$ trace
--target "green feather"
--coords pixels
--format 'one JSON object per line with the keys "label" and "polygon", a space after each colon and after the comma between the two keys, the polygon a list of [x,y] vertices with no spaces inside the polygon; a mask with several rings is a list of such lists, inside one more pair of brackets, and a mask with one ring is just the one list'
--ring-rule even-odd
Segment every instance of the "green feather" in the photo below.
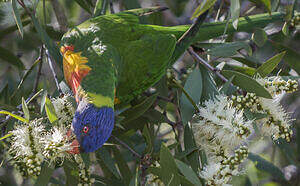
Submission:
{"label": "green feather", "polygon": [[[91,67],[91,71],[81,82],[82,89],[88,94],[104,96],[113,99],[115,95],[115,87],[116,89],[116,96],[122,104],[127,103],[139,94],[146,90],[157,82],[164,74],[172,55],[179,57],[185,50],[176,50],[177,54],[173,54],[177,40],[188,30],[189,26],[181,26],[167,27],[152,25],[144,25],[139,23],[138,16],[131,12],[122,12],[120,13],[101,16],[91,19],[85,22],[66,33],[62,39],[61,45],[73,45],[76,52],[82,52],[82,55],[88,58],[87,65]],[[239,19],[238,31],[252,31],[254,28],[267,26],[267,24],[276,20],[283,20],[283,14],[279,13],[273,13],[272,16],[266,14],[262,14]],[[227,22],[218,22],[216,23],[203,24],[191,43],[202,41],[217,37],[223,34]],[[232,26],[232,24],[228,23],[227,33],[231,33],[236,31]]]}

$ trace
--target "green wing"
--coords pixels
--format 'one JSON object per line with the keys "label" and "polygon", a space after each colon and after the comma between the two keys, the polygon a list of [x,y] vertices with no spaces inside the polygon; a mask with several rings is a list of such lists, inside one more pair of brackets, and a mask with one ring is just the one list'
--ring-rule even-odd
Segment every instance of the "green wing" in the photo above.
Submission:
{"label": "green wing", "polygon": [[153,34],[146,34],[138,40],[129,42],[125,49],[121,51],[122,60],[123,66],[118,77],[117,88],[117,92],[116,96],[121,102],[121,103],[130,101],[136,96],[143,92],[158,81],[162,77],[165,72],[175,47],[176,43],[176,39],[173,35]]}

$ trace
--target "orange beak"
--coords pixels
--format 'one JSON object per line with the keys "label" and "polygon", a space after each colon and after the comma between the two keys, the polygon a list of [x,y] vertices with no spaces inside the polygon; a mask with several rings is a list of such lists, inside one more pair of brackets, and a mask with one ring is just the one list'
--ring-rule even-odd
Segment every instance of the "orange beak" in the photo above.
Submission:
{"label": "orange beak", "polygon": [[[72,149],[68,151],[67,152],[71,154],[80,154],[80,145],[77,139],[76,138],[72,141],[71,145]],[[67,132],[67,137],[69,138],[74,135],[71,129]]]}

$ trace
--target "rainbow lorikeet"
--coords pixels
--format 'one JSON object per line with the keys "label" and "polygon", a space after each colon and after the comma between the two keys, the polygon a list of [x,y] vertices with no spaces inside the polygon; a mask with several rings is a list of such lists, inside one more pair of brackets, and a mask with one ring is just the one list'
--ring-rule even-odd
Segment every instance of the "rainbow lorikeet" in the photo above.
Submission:
{"label": "rainbow lorikeet", "polygon": [[[63,36],[61,43],[61,52],[63,56],[63,63],[65,79],[75,95],[78,106],[72,122],[72,127],[80,146],[80,152],[93,152],[102,146],[110,136],[114,126],[114,105],[127,103],[156,83],[165,73],[168,66],[174,62],[185,50],[177,50],[178,45],[177,41],[189,28],[189,26],[181,26],[167,27],[152,25],[147,25],[139,23],[139,16],[145,13],[155,10],[155,8],[148,8],[122,12],[116,14],[104,15],[90,19],[72,29]],[[264,27],[271,21],[282,19],[283,15],[274,13],[271,17],[265,14],[253,16],[246,19],[242,18],[239,21],[238,31],[251,31],[251,28],[258,27]],[[198,33],[193,38],[192,43],[207,40],[222,35],[226,26],[226,22],[216,22],[218,23],[203,24]],[[235,32],[230,23],[226,32]],[[180,43],[186,49],[191,43]]]}

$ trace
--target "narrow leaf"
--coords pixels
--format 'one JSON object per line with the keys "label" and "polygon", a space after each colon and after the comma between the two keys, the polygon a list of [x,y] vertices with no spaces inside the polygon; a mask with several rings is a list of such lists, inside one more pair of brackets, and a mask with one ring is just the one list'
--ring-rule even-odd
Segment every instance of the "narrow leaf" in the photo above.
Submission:
{"label": "narrow leaf", "polygon": [[270,15],[271,13],[271,0],[260,0],[264,5],[266,9],[269,13]]}
{"label": "narrow leaf", "polygon": [[232,76],[221,88],[219,91],[219,92],[229,96],[230,94],[231,96],[233,92],[236,91],[236,86],[235,88],[232,84],[232,80],[233,80],[235,76]]}
{"label": "narrow leaf", "polygon": [[144,152],[144,154],[151,153],[153,149],[153,140],[152,140],[150,132],[147,126],[148,125],[145,125],[143,130],[143,134],[142,132],[144,138],[146,142],[146,148]]}
{"label": "narrow leaf", "polygon": [[215,4],[217,0],[203,0],[202,2],[197,8],[193,14],[191,18],[192,19],[193,19],[199,16],[205,12],[205,11],[209,9]]}
{"label": "narrow leaf", "polygon": [[254,162],[255,165],[257,169],[270,173],[272,176],[277,178],[278,179],[285,181],[284,175],[280,169],[270,162],[261,157],[260,156],[253,153],[249,153],[248,158],[249,159]]}
{"label": "narrow leaf", "polygon": [[179,168],[180,172],[184,175],[186,179],[195,185],[200,186],[202,185],[196,173],[187,165],[186,164],[179,160],[175,160],[176,163],[178,168]]}
{"label": "narrow leaf", "polygon": [[22,61],[17,57],[9,50],[6,49],[2,47],[0,47],[0,59],[1,59],[18,68],[19,70],[23,70],[25,68]]}
{"label": "narrow leaf", "polygon": [[14,18],[18,27],[18,29],[22,38],[23,38],[23,34],[24,30],[23,32],[23,27],[19,11],[17,7],[16,0],[13,0],[11,1],[13,10]]}
{"label": "narrow leaf", "polygon": [[116,178],[120,178],[119,172],[118,171],[115,165],[115,161],[114,160],[111,156],[108,150],[104,145],[103,147],[99,149],[97,153],[98,157],[102,159],[104,163],[110,171]]}
{"label": "narrow leaf", "polygon": [[230,78],[233,76],[235,76],[235,77],[232,82],[237,86],[248,92],[254,93],[258,94],[256,95],[258,96],[271,99],[272,97],[269,92],[254,79],[248,76],[238,72],[227,70],[225,70],[221,72],[225,77],[229,79]]}
{"label": "narrow leaf", "polygon": [[286,51],[282,52],[276,55],[269,59],[260,66],[256,71],[256,73],[260,74],[261,77],[265,77],[273,71],[277,66],[282,59],[286,52],[284,52]]}
{"label": "narrow leaf", "polygon": [[240,12],[240,0],[231,0],[230,3],[231,3],[230,8],[231,17],[232,21],[232,24],[235,29],[237,29],[238,25],[238,23]]}
{"label": "narrow leaf", "polygon": [[259,28],[257,29],[256,29],[252,35],[252,39],[255,43],[257,46],[262,47],[264,45],[268,38],[267,39],[267,35],[266,33],[263,29]]}
{"label": "narrow leaf", "polygon": [[66,178],[65,186],[66,185],[78,185],[78,176],[79,172],[78,171],[77,164],[74,162],[69,161],[71,160],[64,160],[63,166]]}
{"label": "narrow leaf", "polygon": [[58,120],[58,118],[56,114],[55,109],[50,99],[46,96],[45,99],[45,108],[47,116],[50,122],[51,123],[56,122],[54,121]]}
{"label": "narrow leaf", "polygon": [[31,18],[34,26],[37,31],[38,34],[41,40],[45,45],[47,49],[48,49],[51,56],[55,59],[56,63],[60,68],[61,69],[63,69],[62,64],[61,62],[63,61],[62,57],[57,46],[55,44],[50,38],[43,28],[42,27],[36,17],[32,16]]}
{"label": "narrow leaf", "polygon": [[29,120],[30,118],[30,116],[27,104],[23,97],[22,98],[22,109],[24,113],[25,117],[25,119]]}
{"label": "narrow leaf", "polygon": [[12,133],[9,133],[0,138],[0,142],[1,141],[13,135]]}
{"label": "narrow leaf", "polygon": [[171,183],[173,184],[171,185],[179,185],[180,183],[180,181],[178,175],[178,171],[177,166],[173,157],[168,148],[163,144],[161,145],[160,154],[160,161],[161,169],[162,181],[167,185]]}
{"label": "narrow leaf", "polygon": [[252,50],[248,43],[240,41],[236,42],[226,43],[222,43],[214,44],[213,47],[208,50],[208,54],[218,57],[228,57],[232,56],[236,54],[238,50],[243,49],[244,49],[249,53],[247,54],[252,55]]}
{"label": "narrow leaf", "polygon": [[54,169],[50,167],[49,166],[47,163],[44,163],[42,166],[41,172],[37,179],[36,180],[35,185],[33,186],[47,186],[49,182],[53,172],[54,172]]}
{"label": "narrow leaf", "polygon": [[122,123],[126,123],[131,121],[139,117],[143,114],[149,109],[156,99],[157,95],[158,94],[154,94],[146,99],[141,103],[121,113],[120,116],[126,117],[122,120]]}
{"label": "narrow leaf", "polygon": [[[186,150],[198,148],[195,142],[194,137],[194,136],[190,127],[189,124],[186,124],[184,130],[184,146]],[[198,150],[197,150],[187,155],[187,159],[193,170],[196,171],[200,170],[199,152]]]}
{"label": "narrow leaf", "polygon": [[204,88],[203,89],[201,98],[201,102],[209,99],[218,94],[219,94],[218,90],[217,89],[216,84],[211,74],[203,65],[199,65],[199,68],[201,72],[202,76],[202,83]]}
{"label": "narrow leaf", "polygon": [[108,7],[108,0],[97,0],[96,5],[94,9],[94,13],[93,17],[95,17],[105,14],[106,10]]}
{"label": "narrow leaf", "polygon": [[300,74],[300,65],[299,61],[300,57],[300,53],[297,51],[285,45],[278,42],[271,41],[271,43],[279,52],[286,51],[286,53],[283,59],[285,62],[299,74]]}
{"label": "narrow leaf", "polygon": [[[199,103],[202,93],[202,76],[200,70],[197,68],[195,68],[191,74],[189,76],[186,81],[184,86],[184,90],[189,94],[194,103]],[[195,112],[195,108],[194,107],[189,100],[185,94],[182,94],[180,100],[180,107],[182,119],[183,123],[186,124],[192,117]]]}
{"label": "narrow leaf", "polygon": [[1,112],[0,110],[0,114],[3,114],[10,115],[10,116],[15,118],[16,119],[25,123],[26,123],[30,122],[26,119],[16,115],[7,111],[2,110]]}
{"label": "narrow leaf", "polygon": [[110,148],[112,148],[114,156],[115,159],[121,174],[124,180],[126,185],[128,185],[130,181],[130,179],[132,176],[131,170],[130,169],[127,163],[124,159],[124,158],[121,153],[119,149],[115,146],[111,146]]}
{"label": "narrow leaf", "polygon": [[[0,40],[4,38],[9,34],[17,30],[18,30],[18,26],[17,25],[13,25],[2,29],[1,31],[0,29]],[[32,21],[28,20],[26,20],[22,21],[22,23],[23,27],[27,26]]]}
{"label": "narrow leaf", "polygon": [[288,36],[289,32],[289,24],[286,22],[285,22],[282,28],[282,33],[286,36]]}
{"label": "narrow leaf", "polygon": [[78,4],[79,6],[85,10],[90,14],[92,14],[91,9],[90,11],[89,5],[85,2],[87,1],[81,0],[75,0]]}
{"label": "narrow leaf", "polygon": [[25,72],[22,78],[17,87],[12,94],[11,98],[13,98],[17,92],[21,87],[28,76],[33,70],[36,65],[40,63],[38,62],[41,62],[41,60],[36,60],[32,66],[31,66],[29,70]]}

